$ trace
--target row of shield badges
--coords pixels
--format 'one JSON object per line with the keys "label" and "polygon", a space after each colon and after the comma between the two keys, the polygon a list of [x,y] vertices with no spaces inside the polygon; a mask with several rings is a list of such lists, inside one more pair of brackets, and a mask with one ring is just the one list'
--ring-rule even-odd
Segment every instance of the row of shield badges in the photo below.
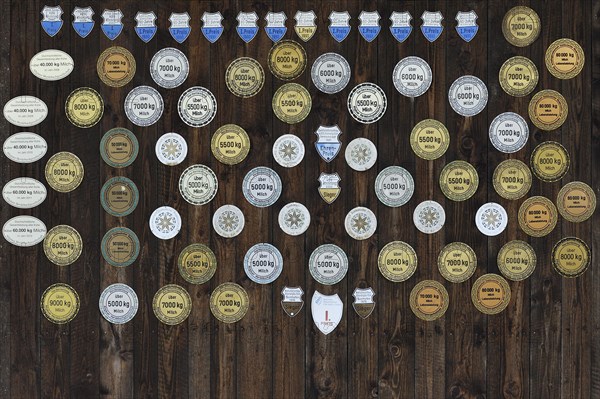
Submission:
{"label": "row of shield badges", "polygon": [[[421,30],[426,39],[433,43],[440,36],[443,30],[442,22],[444,18],[441,12],[425,11],[421,17],[422,21]],[[466,42],[470,42],[478,32],[477,14],[472,10],[467,12],[459,11],[455,18],[457,22],[456,31]],[[391,22],[390,31],[399,42],[404,42],[412,32],[412,15],[408,12],[393,12],[390,17]],[[117,39],[124,27],[122,22],[123,14],[120,9],[112,10],[105,9],[101,15],[103,22],[101,26],[103,32],[111,40]],[[135,31],[139,38],[145,42],[149,42],[157,32],[155,12],[138,12],[135,17],[136,22]],[[94,12],[91,7],[80,8],[76,6],[73,12],[73,27],[76,33],[83,38],[89,35],[95,24],[93,18]],[[366,41],[371,42],[377,37],[381,29],[379,24],[380,16],[377,11],[369,12],[363,11],[359,16],[360,24],[358,28],[361,35]],[[169,32],[177,42],[182,43],[189,37],[191,30],[189,13],[172,13],[169,18],[170,23]],[[224,31],[221,12],[210,13],[206,12],[202,16],[203,26],[201,30],[206,39],[212,43],[216,42]],[[45,32],[52,37],[59,32],[63,24],[62,15],[64,10],[59,6],[52,7],[46,6],[40,11],[43,17],[41,23]],[[257,24],[258,16],[255,12],[240,12],[237,17],[238,22],[237,31],[241,39],[248,43],[257,35],[259,28]],[[275,42],[281,40],[287,31],[285,24],[287,18],[284,12],[268,12],[265,18],[266,22],[265,31],[269,38]],[[330,22],[329,31],[334,39],[341,42],[347,37],[351,29],[349,22],[351,18],[350,13],[333,11],[329,17]],[[295,31],[302,40],[307,41],[316,33],[315,12],[311,11],[298,11],[295,15]]]}
{"label": "row of shield badges", "polygon": [[[330,295],[324,295],[315,290],[311,302],[311,312],[314,323],[323,334],[327,335],[333,331],[338,325],[342,318],[344,305],[338,294]],[[301,287],[284,287],[281,293],[282,297],[281,305],[288,316],[293,317],[299,313],[303,306],[304,302],[302,298],[304,293]],[[353,308],[360,317],[364,319],[368,317],[373,311],[375,307],[375,303],[372,297],[376,294],[371,287],[367,288],[356,288],[352,294],[355,299],[353,304]]]}

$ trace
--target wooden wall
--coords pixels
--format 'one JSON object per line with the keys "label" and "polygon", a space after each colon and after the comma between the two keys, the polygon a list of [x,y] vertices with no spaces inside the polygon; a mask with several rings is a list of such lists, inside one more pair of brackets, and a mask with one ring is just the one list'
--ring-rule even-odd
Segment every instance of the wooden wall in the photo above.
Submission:
{"label": "wooden wall", "polygon": [[[544,183],[535,179],[530,195],[543,195],[555,200],[561,185],[572,180],[587,181],[598,193],[600,173],[600,0],[522,0],[308,1],[284,0],[262,1],[61,1],[65,24],[58,35],[50,39],[39,26],[43,1],[3,1],[0,13],[0,103],[20,94],[37,95],[49,105],[51,115],[33,130],[46,138],[49,148],[46,158],[24,166],[0,157],[2,183],[22,175],[44,180],[44,165],[50,155],[64,150],[76,153],[86,166],[84,183],[69,195],[50,191],[45,203],[32,210],[19,210],[2,203],[1,222],[20,213],[37,216],[50,226],[70,224],[82,234],[85,249],[79,260],[66,268],[48,262],[41,247],[19,248],[0,240],[0,396],[8,398],[420,398],[600,398],[600,274],[598,261],[579,279],[564,279],[552,270],[549,253],[561,236],[577,235],[599,253],[600,211],[592,220],[576,225],[564,221],[545,239],[528,238],[518,227],[517,212],[521,201],[502,201],[492,188],[491,177],[497,164],[508,157],[527,161],[536,144],[550,139],[561,142],[571,154],[571,169],[561,183]],[[265,12],[283,10],[288,17],[286,37],[298,40],[293,30],[295,10],[313,10],[318,15],[316,35],[305,45],[310,66],[318,55],[332,50],[345,56],[353,67],[349,87],[335,95],[324,95],[312,85],[309,69],[297,80],[313,94],[313,111],[304,122],[290,127],[273,116],[270,97],[282,83],[267,72],[267,55],[272,43],[263,31]],[[487,129],[496,114],[510,110],[527,117],[528,98],[508,97],[498,85],[498,70],[504,61],[515,54],[531,57],[540,71],[539,89],[558,89],[569,102],[569,117],[562,129],[548,134],[531,125],[529,144],[514,156],[500,153],[489,144]],[[182,49],[191,61],[191,73],[182,87],[161,91],[167,108],[159,123],[147,128],[134,127],[123,114],[123,100],[131,88],[144,84],[155,86],[147,69],[154,52],[169,45]],[[538,268],[526,282],[510,282],[513,297],[507,310],[496,316],[484,316],[469,301],[472,281],[486,272],[498,272],[495,259],[499,248],[511,239],[528,239],[538,254]],[[432,323],[416,319],[407,303],[410,291],[418,281],[432,278],[443,282],[435,263],[443,244],[460,240],[475,248],[479,262],[475,277],[461,285],[444,282],[451,296],[447,316]],[[367,137],[378,145],[377,166],[366,172],[356,173],[347,166],[342,153],[329,165],[320,160],[314,148],[315,130],[320,124],[339,124],[344,144],[356,137]],[[363,126],[349,117],[345,103],[350,88],[363,81],[377,82],[385,91],[390,103],[381,122]],[[485,80],[491,97],[486,110],[472,119],[459,116],[448,106],[447,91],[454,79],[470,73]],[[334,286],[320,286],[308,273],[307,260],[315,246],[332,242],[344,248],[351,260],[347,278]],[[427,94],[414,100],[401,96],[392,85],[391,73],[398,59],[415,54],[430,62],[435,79]],[[249,205],[241,194],[241,182],[247,170],[259,165],[272,166],[283,179],[284,193],[273,207],[261,209]],[[242,261],[247,248],[258,242],[271,242],[283,252],[285,265],[281,277],[269,286],[256,285],[245,276]],[[404,166],[417,180],[414,198],[402,208],[387,208],[374,196],[373,183],[379,170],[391,165]],[[585,70],[575,79],[561,82],[546,70],[543,59],[548,44],[561,37],[574,38],[584,47],[586,58]],[[444,121],[451,134],[451,145],[445,156],[433,162],[415,157],[407,141],[413,125],[427,117]],[[416,274],[405,283],[390,283],[377,270],[377,253],[384,244],[399,239],[414,245],[420,261]],[[182,90],[193,85],[207,86],[218,98],[217,118],[207,127],[192,130],[177,115],[176,102]],[[472,199],[458,204],[444,198],[437,182],[443,165],[458,158],[474,164],[480,176],[480,188]],[[122,326],[107,323],[98,312],[98,298],[104,287],[119,281],[134,287],[141,303],[135,320]],[[197,162],[211,166],[219,178],[219,193],[208,206],[191,206],[179,196],[177,184],[182,169]],[[239,99],[228,92],[223,76],[230,61],[243,55],[258,59],[267,73],[264,89],[252,99]],[[221,324],[210,313],[208,299],[215,286],[230,280],[245,286],[250,298],[250,309],[244,320],[232,325]],[[237,123],[248,131],[253,147],[245,162],[233,167],[218,163],[209,150],[212,133],[224,123]],[[510,46],[501,34],[501,20],[508,9],[518,3],[534,8],[542,19],[542,33],[537,41],[525,49]],[[96,76],[97,55],[112,44],[124,46],[134,53],[138,68],[134,80],[123,88],[106,87]],[[184,282],[175,266],[180,249],[195,241],[209,245],[217,254],[218,268],[211,282],[197,286]],[[190,318],[179,326],[162,325],[153,315],[151,301],[157,289],[170,282],[186,286],[194,301]],[[132,266],[118,269],[103,263],[99,243],[106,230],[121,225],[134,229],[142,243],[141,255]],[[64,115],[65,96],[80,86],[94,87],[107,104],[102,122],[90,130],[75,128]],[[119,125],[133,130],[141,145],[136,163],[120,171],[103,163],[97,147],[104,132]],[[70,283],[81,296],[81,310],[67,326],[48,323],[38,305],[44,288],[56,282]],[[103,211],[98,197],[103,182],[119,174],[135,181],[142,195],[137,210],[125,218],[115,218]],[[50,48],[65,50],[75,59],[76,71],[60,82],[39,81],[26,66],[36,52]],[[343,320],[331,335],[323,336],[313,325],[309,303],[315,289],[326,294],[338,293],[345,303]],[[495,239],[481,235],[472,222],[476,209],[487,200],[504,203],[511,219],[507,230]],[[448,219],[442,232],[428,237],[416,231],[411,220],[415,205],[430,198],[444,205]],[[239,206],[246,216],[246,229],[235,239],[223,239],[212,232],[211,213],[226,202]],[[157,137],[172,130],[185,136],[190,147],[186,162],[173,168],[160,164],[153,153]],[[160,242],[148,229],[149,214],[160,205],[175,206],[183,216],[183,229],[175,239]],[[270,150],[274,139],[287,132],[303,138],[307,153],[301,165],[287,170],[274,163]],[[306,234],[294,238],[283,233],[276,222],[279,209],[290,200],[306,204],[313,220]],[[346,234],[343,223],[347,211],[356,206],[367,206],[379,216],[377,234],[365,241],[355,241]],[[373,314],[364,321],[352,311],[352,292],[356,286],[373,286],[377,305]],[[368,44],[356,31],[359,11],[378,9],[383,27],[378,39]],[[414,31],[404,44],[396,43],[388,29],[390,12],[408,10],[413,17]],[[199,32],[202,12],[219,10],[225,18],[223,36],[212,46]],[[121,8],[125,16],[123,33],[112,43],[102,34],[100,14],[104,8]],[[192,35],[179,46],[167,33],[169,13],[187,11],[192,16]],[[281,288],[286,285],[303,287],[306,305],[299,316],[291,319],[281,309]],[[340,174],[343,193],[329,206],[317,194],[317,178],[322,171]],[[96,26],[86,40],[77,36],[70,25],[75,5],[94,7]],[[459,38],[454,28],[456,12],[474,9],[478,15],[479,33],[470,44]],[[147,45],[135,35],[133,17],[139,11],[155,11],[160,31]],[[261,30],[252,43],[244,44],[235,31],[240,10],[258,12]],[[423,10],[443,12],[444,34],[433,44],[426,41],[419,29]],[[341,45],[328,34],[330,11],[350,11],[353,29]],[[0,140],[21,130],[0,117]]]}

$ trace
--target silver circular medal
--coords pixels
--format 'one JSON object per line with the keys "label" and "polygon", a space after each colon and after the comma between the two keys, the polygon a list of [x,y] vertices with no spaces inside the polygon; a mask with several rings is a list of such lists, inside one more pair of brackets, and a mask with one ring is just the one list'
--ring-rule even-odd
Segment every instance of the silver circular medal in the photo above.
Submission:
{"label": "silver circular medal", "polygon": [[432,81],[432,70],[426,61],[419,57],[413,56],[409,56],[399,61],[396,65],[392,74],[392,77],[395,88],[403,95],[407,97],[418,97],[425,93],[430,88]]}
{"label": "silver circular medal", "polygon": [[279,250],[273,245],[266,243],[259,243],[250,248],[247,252],[244,258],[244,270],[249,279],[259,284],[269,284],[278,278],[282,271],[283,267],[283,258]]}
{"label": "silver circular medal", "polygon": [[353,238],[357,240],[364,240],[370,238],[375,233],[377,226],[377,219],[374,213],[369,209],[365,207],[355,207],[346,215],[345,222],[345,228],[348,234]]}
{"label": "silver circular medal", "polygon": [[241,210],[237,207],[233,205],[223,205],[215,211],[212,221],[214,230],[221,236],[227,238],[235,237],[241,233],[245,224],[245,219]]}
{"label": "silver circular medal", "polygon": [[384,204],[391,207],[398,207],[407,203],[411,198],[414,192],[414,181],[412,175],[405,169],[399,166],[389,166],[381,171],[378,175],[375,181],[375,193],[379,200]]}
{"label": "silver circular medal", "polygon": [[488,100],[488,90],[484,82],[480,79],[474,76],[469,75],[458,78],[450,87],[448,96],[450,104],[454,111],[463,116],[467,116],[468,117],[477,115],[486,107]]}
{"label": "silver circular medal", "polygon": [[188,203],[195,205],[204,205],[211,201],[215,196],[218,189],[218,181],[216,175],[209,167],[199,164],[189,166],[183,171],[179,180],[179,189],[182,196]]}
{"label": "silver circular medal", "polygon": [[348,143],[345,152],[345,158],[348,165],[353,169],[357,171],[365,171],[371,168],[375,163],[377,159],[377,150],[374,144],[369,139],[363,138],[357,138]]}
{"label": "silver circular medal", "polygon": [[164,108],[163,98],[157,90],[149,86],[138,86],[129,92],[125,99],[124,106],[125,114],[131,122],[138,126],[144,127],[149,126],[157,122],[163,114]]}
{"label": "silver circular medal", "polygon": [[287,234],[294,236],[302,234],[308,229],[311,220],[309,211],[304,205],[296,202],[292,202],[284,206],[279,213],[278,220],[281,229]]}
{"label": "silver circular medal", "polygon": [[164,88],[170,89],[178,87],[187,79],[189,72],[189,62],[185,54],[176,48],[168,47],[160,50],[152,57],[150,64],[150,74],[155,83]]}
{"label": "silver circular medal", "polygon": [[510,112],[506,112],[497,116],[492,122],[489,129],[489,134],[490,140],[495,148],[504,153],[514,153],[522,149],[527,143],[529,135],[529,128],[525,119],[516,113]]}
{"label": "silver circular medal", "polygon": [[117,283],[109,286],[102,292],[99,301],[99,306],[100,312],[105,319],[111,323],[116,324],[123,324],[129,322],[136,315],[138,308],[138,298],[134,290],[126,284]]}
{"label": "silver circular medal", "polygon": [[188,147],[186,141],[182,136],[176,133],[170,132],[162,135],[157,141],[155,148],[155,152],[158,159],[164,165],[172,166],[180,164],[187,157]]}
{"label": "silver circular medal", "polygon": [[443,207],[435,201],[428,200],[420,203],[415,209],[413,215],[413,221],[418,230],[426,234],[433,234],[441,230],[444,225],[446,217]]}
{"label": "silver circular medal", "polygon": [[506,228],[508,224],[508,216],[506,211],[500,204],[491,202],[483,205],[477,211],[475,218],[476,225],[480,232],[487,236],[496,236],[502,233]]}
{"label": "silver circular medal", "polygon": [[341,281],[347,273],[349,264],[347,256],[341,248],[333,244],[325,244],[316,248],[312,253],[309,260],[309,270],[313,278],[320,283],[326,285],[332,285]]}
{"label": "silver circular medal", "polygon": [[278,174],[273,169],[266,167],[256,167],[248,172],[245,177],[242,184],[242,189],[244,196],[249,203],[257,207],[267,207],[273,205],[277,200],[281,194],[282,190],[282,182]]}
{"label": "silver circular medal", "polygon": [[296,166],[302,161],[305,153],[305,148],[301,139],[293,134],[286,134],[281,136],[274,142],[272,151],[274,158],[278,164],[284,167],[289,168]]}
{"label": "silver circular medal", "polygon": [[387,99],[385,93],[378,85],[371,83],[361,83],[353,88],[349,94],[347,104],[350,115],[358,122],[366,124],[374,123],[383,117],[387,107]]}
{"label": "silver circular medal", "polygon": [[166,240],[175,237],[180,231],[182,224],[182,220],[180,214],[174,208],[167,206],[163,206],[156,209],[150,216],[149,223],[150,228],[153,234],[160,239]]}
{"label": "silver circular medal", "polygon": [[351,69],[347,60],[339,54],[331,52],[323,54],[316,59],[312,65],[311,72],[312,81],[317,88],[324,93],[329,94],[337,93],[344,89],[350,81],[351,73]]}
{"label": "silver circular medal", "polygon": [[184,91],[180,97],[178,103],[178,111],[181,119],[188,125],[192,127],[201,127],[209,124],[215,117],[217,109],[217,101],[213,94],[206,88],[199,86],[194,86]]}

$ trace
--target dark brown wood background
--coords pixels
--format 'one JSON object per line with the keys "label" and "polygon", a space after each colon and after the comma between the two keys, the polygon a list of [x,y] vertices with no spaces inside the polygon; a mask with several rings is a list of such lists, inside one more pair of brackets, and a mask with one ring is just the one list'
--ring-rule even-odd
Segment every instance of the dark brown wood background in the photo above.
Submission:
{"label": "dark brown wood background", "polygon": [[[576,179],[590,183],[597,192],[600,182],[600,0],[446,1],[116,1],[62,2],[64,26],[53,39],[40,29],[40,11],[48,1],[2,1],[0,33],[0,102],[22,94],[36,95],[47,103],[51,113],[43,123],[31,129],[45,137],[50,148],[43,160],[24,166],[0,157],[2,183],[22,175],[44,180],[44,162],[54,153],[65,150],[75,152],[86,166],[84,183],[70,195],[50,191],[46,202],[32,210],[17,210],[2,203],[1,222],[21,213],[37,216],[50,226],[70,224],[82,234],[85,249],[79,260],[66,268],[53,265],[45,257],[41,246],[20,249],[0,240],[0,396],[16,398],[422,398],[600,398],[600,273],[597,260],[580,279],[564,279],[552,270],[549,253],[561,236],[576,235],[589,243],[598,255],[599,211],[592,220],[577,225],[562,221],[548,238],[532,239],[519,230],[516,215],[521,201],[504,201],[494,191],[490,179],[497,164],[508,157],[527,161],[534,146],[546,140],[561,141],[571,154],[571,169],[561,183],[543,183],[535,178],[530,195],[544,195],[554,200],[562,184]],[[527,117],[528,98],[510,98],[498,85],[498,71],[504,61],[515,54],[530,57],[541,71],[538,89],[557,89],[569,102],[569,119],[559,131],[543,133],[530,124],[531,135],[527,148],[514,155],[501,154],[490,145],[487,132],[490,121],[500,112],[513,111]],[[266,57],[272,43],[263,31],[265,12],[283,10],[288,17],[286,37],[298,40],[293,29],[295,10],[312,10],[318,15],[316,35],[306,44],[309,68],[297,81],[309,89],[313,97],[312,113],[304,122],[290,127],[273,117],[271,96],[282,83],[267,72]],[[510,284],[513,296],[508,309],[498,316],[484,316],[471,305],[470,292],[473,279],[487,272],[497,272],[497,249],[511,239],[527,239],[537,251],[538,267],[527,281]],[[172,90],[159,89],[167,105],[162,119],[150,128],[134,127],[123,114],[123,99],[134,86],[153,83],[147,67],[156,50],[170,46],[182,49],[190,60],[191,73],[183,86]],[[321,161],[314,148],[315,130],[321,124],[339,124],[344,144],[356,137],[368,137],[379,146],[377,166],[360,174],[349,169],[341,153],[330,165]],[[350,88],[363,81],[377,82],[386,92],[390,106],[378,124],[362,125],[349,118],[345,103]],[[373,183],[379,170],[390,165],[402,165],[416,177],[416,193],[408,205],[395,209],[381,205],[374,194]],[[285,184],[281,199],[272,208],[258,209],[245,202],[240,189],[245,172],[258,165],[273,166]],[[352,83],[338,95],[318,93],[310,80],[310,65],[318,55],[330,51],[342,53],[352,65]],[[473,73],[487,83],[491,98],[485,111],[473,118],[460,117],[448,106],[447,90],[456,77]],[[207,86],[218,98],[218,115],[209,126],[195,130],[180,122],[175,105],[182,90],[193,85]],[[315,282],[307,271],[308,256],[317,245],[332,242],[346,249],[351,267],[342,283],[325,287]],[[437,255],[445,243],[462,240],[474,248],[480,261],[474,278],[463,284],[445,283],[436,268]],[[414,157],[408,138],[413,125],[426,117],[444,121],[452,136],[447,155],[431,163]],[[376,265],[379,248],[393,240],[405,240],[416,248],[420,262],[416,274],[405,283],[391,283],[381,276]],[[551,76],[542,61],[548,44],[561,37],[574,38],[584,47],[586,58],[585,70],[576,78],[565,82]],[[451,304],[445,317],[433,323],[416,319],[407,303],[410,291],[417,281],[433,278],[446,284]],[[427,94],[414,100],[401,96],[392,86],[391,73],[398,60],[414,54],[430,62],[435,79]],[[256,285],[245,276],[242,261],[247,248],[258,242],[271,242],[283,252],[285,265],[282,275],[272,285]],[[264,89],[253,99],[240,99],[227,92],[223,74],[230,61],[242,55],[258,59],[267,73]],[[443,165],[459,158],[476,166],[481,184],[474,198],[459,204],[445,199],[436,183]],[[182,169],[197,162],[211,166],[219,178],[219,193],[208,206],[191,206],[178,195],[177,182]],[[136,290],[141,304],[135,320],[123,326],[111,325],[100,316],[97,299],[104,288],[115,282],[127,283]],[[194,305],[189,320],[174,328],[157,322],[150,305],[158,287],[175,282],[189,289]],[[241,283],[250,295],[250,310],[242,322],[224,325],[210,315],[208,296],[218,284],[230,281]],[[134,229],[143,244],[139,260],[127,268],[113,268],[102,261],[99,241],[109,228],[122,225]],[[237,123],[248,131],[253,147],[245,162],[233,167],[216,162],[209,149],[212,132],[225,123]],[[71,283],[81,297],[81,311],[71,323],[61,326],[48,323],[39,310],[40,295],[47,286],[59,282]],[[71,89],[90,85],[102,94],[107,106],[101,123],[90,129],[75,128],[64,116],[64,102]],[[97,79],[96,57],[110,45],[122,45],[134,53],[138,68],[134,80],[123,88],[110,88]],[[527,48],[512,47],[501,35],[501,21],[507,10],[517,4],[529,5],[541,15],[542,33],[537,41]],[[185,282],[178,274],[176,260],[182,248],[193,242],[207,243],[217,254],[218,269],[211,282],[197,286]],[[132,166],[118,171],[102,162],[98,149],[103,132],[121,125],[134,131],[140,143],[140,154]],[[130,177],[142,194],[138,208],[129,217],[115,218],[102,211],[99,190],[107,179],[117,175]],[[39,81],[26,67],[33,54],[48,48],[62,49],[73,56],[77,70],[60,82]],[[333,333],[324,337],[312,323],[309,302],[315,288],[326,294],[338,293],[345,303],[343,320]],[[480,235],[473,222],[475,209],[488,200],[504,204],[510,216],[509,228],[495,239]],[[448,216],[444,230],[432,236],[418,233],[411,222],[414,206],[427,198],[443,203]],[[184,217],[183,229],[175,239],[160,242],[147,228],[150,212],[162,204],[176,207]],[[246,216],[246,228],[237,239],[223,239],[212,232],[211,216],[214,209],[228,202],[239,206]],[[307,150],[303,164],[289,170],[274,163],[270,149],[275,138],[287,132],[302,136]],[[354,241],[345,233],[343,221],[348,209],[366,205],[379,215],[378,231],[369,241]],[[157,137],[168,131],[180,132],[189,142],[186,162],[174,168],[160,164],[153,153]],[[283,233],[276,222],[279,209],[290,200],[307,204],[313,221],[306,234],[294,238]],[[322,172],[339,172],[343,191],[336,202],[328,206],[317,194],[317,177]],[[352,309],[352,292],[356,286],[375,288],[377,308],[367,320],[360,319]],[[284,285],[303,287],[306,305],[298,317],[289,318],[280,307],[281,290]],[[216,44],[210,44],[200,33],[200,19],[203,11],[221,11],[226,29]],[[176,43],[167,32],[169,13],[189,11],[193,33],[183,45]],[[431,45],[419,30],[423,10],[440,10],[444,16],[444,34]],[[124,14],[124,32],[112,43],[100,30],[102,9],[119,7]],[[133,19],[138,10],[156,12],[159,32],[147,45],[135,35]],[[456,11],[475,9],[480,30],[472,43],[465,43],[455,32]],[[357,33],[359,11],[377,9],[381,15],[381,34],[369,44]],[[92,33],[83,40],[73,32],[71,12],[75,6],[93,6],[96,24]],[[411,12],[414,31],[404,44],[397,43],[388,30],[393,10]],[[350,11],[352,32],[342,44],[335,42],[327,30],[330,11]],[[247,45],[236,34],[238,11],[257,11],[261,32]],[[0,119],[0,139],[22,130]]]}

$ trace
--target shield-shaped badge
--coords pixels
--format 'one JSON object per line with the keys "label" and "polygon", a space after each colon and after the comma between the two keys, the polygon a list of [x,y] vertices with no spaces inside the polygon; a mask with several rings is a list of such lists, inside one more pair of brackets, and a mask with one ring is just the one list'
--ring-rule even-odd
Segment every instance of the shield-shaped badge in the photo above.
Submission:
{"label": "shield-shaped badge", "polygon": [[246,13],[241,11],[237,16],[238,24],[236,30],[241,39],[248,43],[255,37],[259,29],[257,25],[258,17],[255,11]]}
{"label": "shield-shaped badge", "polygon": [[412,31],[412,27],[411,23],[412,17],[409,12],[397,12],[393,11],[390,17],[391,23],[390,30],[394,38],[401,43],[405,41],[410,35]]}
{"label": "shield-shaped badge", "polygon": [[157,17],[153,11],[149,12],[138,12],[135,17],[137,23],[135,27],[135,31],[139,38],[147,44],[155,35],[157,31],[157,27],[155,23]]}
{"label": "shield-shaped badge", "polygon": [[50,37],[54,37],[60,30],[63,24],[62,16],[63,12],[62,8],[59,6],[50,7],[48,6],[44,6],[41,12],[42,16],[41,25],[43,29]]}
{"label": "shield-shaped badge", "polygon": [[316,290],[312,297],[311,306],[311,311],[314,323],[323,334],[327,335],[333,331],[337,327],[343,316],[343,303],[337,294],[331,295],[323,295]]}
{"label": "shield-shaped badge", "polygon": [[459,11],[455,18],[457,22],[456,29],[460,37],[467,42],[470,42],[475,36],[477,34],[478,28],[476,21],[478,17],[474,10],[470,10],[472,11],[466,12]]}
{"label": "shield-shaped badge", "polygon": [[338,197],[341,191],[339,184],[341,180],[340,176],[336,173],[330,174],[325,173],[321,173],[318,179],[320,185],[318,191],[322,199],[329,204],[333,203]]}
{"label": "shield-shaped badge", "polygon": [[334,126],[320,126],[315,133],[317,136],[317,141],[315,142],[315,146],[321,158],[328,163],[336,157],[341,148],[341,142],[339,137],[342,133],[339,127],[336,125]]}
{"label": "shield-shaped badge", "polygon": [[203,25],[201,29],[202,33],[209,42],[214,43],[217,41],[223,32],[224,28],[223,29],[222,23],[223,17],[221,13],[217,11],[213,13],[204,12],[202,16]]}
{"label": "shield-shaped badge", "polygon": [[354,296],[355,300],[353,304],[353,308],[360,317],[364,319],[368,317],[373,311],[375,307],[375,303],[372,297],[376,294],[371,287],[365,289],[357,288],[354,291],[352,295]]}
{"label": "shield-shaped badge", "polygon": [[169,18],[170,24],[169,31],[172,37],[179,43],[183,43],[187,39],[191,32],[191,28],[189,24],[190,18],[189,14],[186,12],[182,13],[172,13]]}
{"label": "shield-shaped badge", "polygon": [[80,37],[84,38],[88,36],[91,32],[93,28],[95,23],[93,19],[94,12],[92,8],[88,6],[84,8],[75,7],[72,13],[74,19],[73,20],[72,25],[75,31]]}
{"label": "shield-shaped badge", "polygon": [[307,42],[315,34],[317,27],[315,23],[316,15],[313,10],[311,10],[306,12],[302,11],[298,11],[295,15],[296,24],[294,29],[296,33],[303,41]]}
{"label": "shield-shaped badge", "polygon": [[120,9],[112,10],[105,9],[102,14],[103,22],[101,25],[102,30],[107,37],[111,40],[115,39],[119,36],[123,29],[123,23],[121,22],[123,15]]}
{"label": "shield-shaped badge", "polygon": [[351,28],[349,23],[350,15],[348,11],[340,12],[332,11],[329,17],[330,22],[329,29],[330,33],[335,40],[341,43],[348,35]]}
{"label": "shield-shaped badge", "polygon": [[288,29],[285,26],[285,22],[287,19],[285,12],[272,13],[274,12],[268,12],[265,18],[267,22],[265,29],[267,35],[273,42],[277,42],[282,39]]}
{"label": "shield-shaped badge", "polygon": [[379,13],[376,11],[370,12],[362,11],[359,17],[360,23],[359,28],[359,32],[364,39],[368,42],[372,42],[376,38],[380,31],[380,27],[379,23],[380,17]]}
{"label": "shield-shaped badge", "polygon": [[434,12],[424,11],[421,17],[423,22],[421,26],[421,30],[423,34],[428,41],[433,42],[438,39],[444,29],[441,23],[443,19],[443,14],[439,11]]}
{"label": "shield-shaped badge", "polygon": [[295,317],[299,313],[303,307],[304,303],[302,297],[304,293],[301,287],[289,287],[285,286],[282,290],[282,299],[281,304],[286,314],[291,317]]}

